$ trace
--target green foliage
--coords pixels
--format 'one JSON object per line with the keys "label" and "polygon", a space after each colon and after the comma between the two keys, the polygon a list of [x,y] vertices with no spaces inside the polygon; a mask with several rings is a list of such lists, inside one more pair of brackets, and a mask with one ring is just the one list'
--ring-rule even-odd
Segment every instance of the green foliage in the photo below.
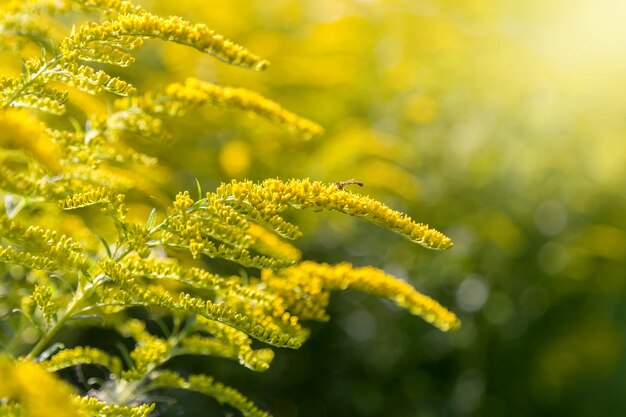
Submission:
{"label": "green foliage", "polygon": [[[200,392],[239,409],[246,416],[268,416],[240,393],[206,375],[182,376],[167,368],[169,360],[182,355],[212,356],[230,359],[254,371],[267,371],[275,354],[270,347],[256,347],[254,340],[276,347],[299,348],[310,334],[300,320],[326,321],[330,291],[355,289],[388,299],[444,331],[460,326],[455,315],[407,284],[375,268],[300,262],[301,252],[284,239],[299,239],[303,233],[282,214],[289,208],[335,211],[358,217],[429,249],[443,250],[453,246],[449,237],[392,209],[377,200],[343,189],[355,181],[333,183],[305,180],[230,181],[219,186],[194,200],[187,191],[178,193],[171,205],[161,210],[153,208],[155,198],[160,206],[166,205],[162,184],[169,174],[149,153],[177,138],[174,132],[165,128],[169,118],[180,117],[201,106],[235,108],[266,119],[306,140],[323,132],[318,125],[249,90],[190,79],[183,84],[171,84],[164,92],[138,91],[126,78],[133,72],[116,73],[134,62],[133,52],[148,39],[159,39],[189,47],[231,64],[252,70],[264,70],[269,63],[204,26],[175,17],[162,18],[126,1],[107,0],[57,1],[36,0],[6,3],[0,19],[0,41],[17,49],[23,61],[21,74],[0,78],[2,120],[15,127],[0,143],[0,192],[4,198],[0,220],[0,273],[10,292],[2,298],[4,327],[10,329],[0,342],[13,362],[5,359],[7,372],[16,373],[19,366],[35,366],[34,376],[70,367],[92,365],[105,369],[109,377],[85,396],[71,396],[65,386],[56,401],[70,400],[78,414],[97,416],[146,416],[154,409],[150,392],[164,387]],[[64,328],[92,324],[93,319],[133,342],[127,355],[87,346],[64,347],[60,340]],[[29,403],[44,404],[45,400],[13,394],[22,388],[18,381],[0,391],[4,414],[39,416]],[[57,40],[52,34],[66,22],[81,19],[86,14],[91,21],[74,24],[69,35]],[[222,261],[251,269],[237,276],[219,269]],[[106,109],[100,104],[105,93],[123,97]],[[147,322],[163,323],[161,333],[147,330]],[[41,44],[41,52],[31,57],[30,43]]]}

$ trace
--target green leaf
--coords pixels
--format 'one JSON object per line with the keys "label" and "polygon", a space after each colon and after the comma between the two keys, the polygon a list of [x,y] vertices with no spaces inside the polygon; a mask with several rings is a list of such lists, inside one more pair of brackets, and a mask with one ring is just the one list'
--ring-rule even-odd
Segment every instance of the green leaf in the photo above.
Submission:
{"label": "green leaf", "polygon": [[146,224],[146,228],[149,230],[153,228],[155,226],[156,222],[156,218],[157,212],[156,208],[153,208],[149,216]]}
{"label": "green leaf", "polygon": [[203,198],[203,196],[200,182],[199,182],[198,178],[195,178],[196,184],[197,186],[198,200],[202,200]]}
{"label": "green leaf", "polygon": [[106,251],[109,258],[112,258],[112,253],[108,244],[104,238],[102,236],[98,235],[99,240],[101,241]]}

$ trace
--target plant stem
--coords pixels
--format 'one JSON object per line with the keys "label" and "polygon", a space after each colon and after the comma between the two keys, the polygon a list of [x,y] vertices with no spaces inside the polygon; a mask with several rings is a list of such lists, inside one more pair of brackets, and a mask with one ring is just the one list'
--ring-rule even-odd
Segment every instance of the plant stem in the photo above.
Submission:
{"label": "plant stem", "polygon": [[145,383],[155,369],[161,366],[176,355],[175,351],[181,339],[188,335],[189,332],[193,330],[192,326],[186,326],[181,329],[179,328],[180,322],[173,331],[169,338],[167,339],[170,346],[170,354],[160,360],[153,363],[148,368],[143,376],[139,379],[131,382],[123,380],[121,380],[117,388],[119,402],[123,404],[127,403],[131,398],[135,398],[145,392],[151,390]]}
{"label": "plant stem", "polygon": [[72,299],[63,313],[58,319],[54,326],[50,328],[31,350],[25,358],[32,361],[48,344],[68,320],[72,318],[77,309],[80,309],[83,301],[89,297],[98,284],[98,276],[92,281],[89,282],[83,287],[80,283],[77,291]]}
{"label": "plant stem", "polygon": [[26,357],[27,360],[33,360],[47,345],[50,341],[62,327],[67,320],[71,318],[74,311],[79,305],[85,293],[77,293],[73,298],[67,308],[59,318],[55,324],[44,335],[32,349]]}
{"label": "plant stem", "polygon": [[3,108],[7,108],[11,106],[16,99],[18,99],[31,84],[34,81],[41,75],[45,73],[51,67],[64,59],[63,55],[57,55],[47,62],[35,73],[29,76],[29,78],[23,82],[19,89],[18,89],[9,97],[5,101],[2,105]]}

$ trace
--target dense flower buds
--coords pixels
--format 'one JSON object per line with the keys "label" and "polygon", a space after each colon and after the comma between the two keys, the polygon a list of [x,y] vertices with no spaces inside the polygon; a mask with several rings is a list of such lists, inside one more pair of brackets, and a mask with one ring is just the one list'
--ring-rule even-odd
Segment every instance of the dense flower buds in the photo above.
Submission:
{"label": "dense flower buds", "polygon": [[250,181],[240,182],[234,181],[228,184],[223,184],[216,192],[226,203],[233,206],[253,219],[266,225],[286,237],[293,238],[298,237],[299,232],[277,215],[289,206],[296,208],[309,208],[315,210],[336,210],[352,216],[356,216],[402,235],[404,237],[427,248],[441,250],[451,248],[452,240],[440,232],[420,223],[416,223],[407,216],[391,209],[379,201],[341,189],[335,184],[327,185],[320,182],[307,180],[293,180],[286,182],[270,179],[256,185]]}
{"label": "dense flower buds", "polygon": [[[282,217],[288,208],[336,211],[368,221],[429,249],[443,250],[453,246],[449,237],[371,198],[345,190],[354,180],[328,184],[307,180],[231,181],[204,195],[198,184],[198,197],[180,191],[168,208],[150,210],[145,201],[160,192],[156,159],[146,154],[152,148],[136,144],[137,136],[151,140],[150,145],[161,146],[173,139],[166,121],[204,105],[238,109],[267,120],[307,139],[322,133],[321,127],[253,91],[190,79],[169,85],[164,91],[136,94],[135,87],[99,68],[101,64],[125,67],[135,62],[132,52],[153,38],[186,45],[234,65],[255,70],[264,69],[269,63],[204,26],[175,17],[157,17],[127,0],[32,0],[7,2],[0,9],[0,35],[28,37],[29,41],[47,39],[48,27],[38,19],[42,14],[75,11],[98,12],[102,20],[76,26],[68,36],[35,58],[24,60],[22,75],[0,79],[0,110],[13,116],[0,119],[11,133],[0,137],[0,260],[12,282],[5,290],[17,292],[14,312],[20,311],[20,329],[30,322],[37,338],[24,361],[40,361],[42,367],[10,363],[0,357],[0,374],[46,379],[37,372],[54,372],[75,365],[94,364],[112,374],[94,397],[73,397],[68,413],[60,414],[31,392],[19,377],[0,381],[0,414],[7,410],[10,415],[71,415],[73,409],[90,416],[147,417],[155,407],[149,404],[132,404],[153,389],[171,388],[197,391],[239,409],[247,417],[269,417],[239,392],[204,375],[182,376],[161,367],[177,355],[208,355],[229,359],[255,371],[267,371],[275,354],[269,346],[255,346],[259,342],[276,347],[299,348],[309,335],[302,320],[326,321],[330,291],[354,289],[388,299],[444,331],[458,327],[458,317],[406,283],[372,267],[355,268],[348,264],[328,265],[300,260],[301,252],[287,240],[301,237],[299,228]],[[69,322],[95,318],[134,342],[123,365],[119,357],[91,347],[60,348],[52,343],[57,331]],[[69,96],[65,85],[93,94],[106,92],[121,96],[109,110],[64,119],[45,130],[35,116],[13,108],[24,107],[63,116]],[[224,276],[204,268],[217,258],[253,268],[235,276]],[[134,307],[143,309],[152,322],[167,322],[158,334],[149,332],[145,324],[124,311]],[[41,392],[55,400],[66,399],[50,379]],[[50,414],[19,408],[28,401]],[[91,207],[97,205],[108,219],[102,221]]]}
{"label": "dense flower buds", "polygon": [[255,92],[242,88],[224,87],[190,78],[183,84],[176,83],[169,86],[165,92],[157,94],[150,93],[140,96],[117,100],[116,107],[121,110],[126,109],[138,108],[147,113],[157,115],[182,116],[190,110],[203,105],[209,105],[244,110],[266,119],[306,139],[310,139],[323,133],[321,126],[286,110],[277,103],[270,100]]}

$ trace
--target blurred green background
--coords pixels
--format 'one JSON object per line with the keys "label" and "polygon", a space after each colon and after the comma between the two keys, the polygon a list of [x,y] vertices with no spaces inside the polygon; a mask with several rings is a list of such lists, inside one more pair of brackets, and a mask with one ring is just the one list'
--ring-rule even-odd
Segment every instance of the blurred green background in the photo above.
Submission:
{"label": "blurred green background", "polygon": [[[269,372],[260,375],[220,360],[200,364],[190,357],[177,365],[210,372],[244,392],[278,417],[329,416],[625,416],[623,393],[626,386],[626,34],[626,4],[621,0],[535,0],[503,2],[492,0],[282,0],[140,1],[156,13],[180,15],[195,22],[203,22],[272,62],[267,72],[257,73],[234,68],[181,46],[157,44],[140,52],[130,76],[140,89],[160,86],[192,76],[222,84],[251,88],[324,125],[325,136],[308,142],[294,138],[266,122],[235,111],[207,109],[171,123],[177,139],[174,151],[162,148],[160,157],[177,173],[170,194],[181,188],[194,189],[196,176],[207,189],[231,178],[308,177],[329,182],[354,178],[366,184],[361,191],[451,235],[457,246],[443,254],[422,250],[392,234],[336,214],[294,213],[306,237],[297,243],[306,259],[376,266],[404,279],[461,315],[463,328],[446,335],[386,303],[357,293],[336,294],[331,301],[332,322],[314,327],[313,338],[300,351],[281,351]],[[204,415],[219,408],[212,401],[191,395],[161,411],[167,415]]]}

